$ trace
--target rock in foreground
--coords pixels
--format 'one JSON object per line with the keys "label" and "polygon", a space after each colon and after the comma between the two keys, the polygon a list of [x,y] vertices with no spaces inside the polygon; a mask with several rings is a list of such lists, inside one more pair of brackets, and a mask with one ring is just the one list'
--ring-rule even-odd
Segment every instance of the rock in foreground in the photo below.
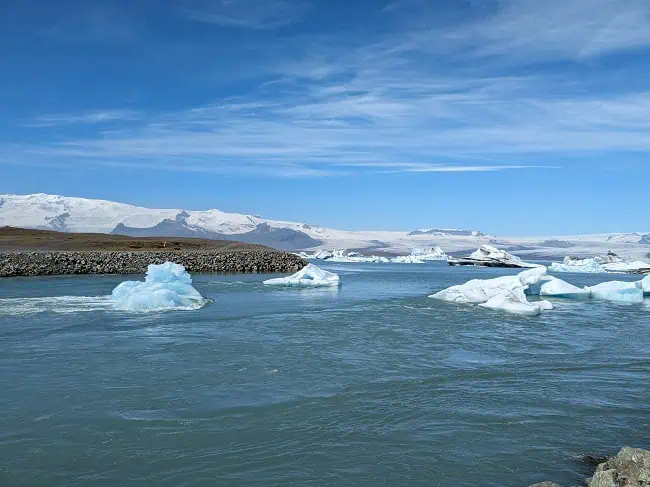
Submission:
{"label": "rock in foreground", "polygon": [[603,463],[598,466],[595,474],[588,482],[588,487],[650,487],[650,451],[639,449],[625,447],[614,457]]}
{"label": "rock in foreground", "polygon": [[[606,460],[598,465],[592,478],[586,480],[587,487],[650,487],[650,451],[639,449],[624,447],[617,455]],[[543,482],[531,485],[528,487],[562,487],[558,484],[547,482]]]}

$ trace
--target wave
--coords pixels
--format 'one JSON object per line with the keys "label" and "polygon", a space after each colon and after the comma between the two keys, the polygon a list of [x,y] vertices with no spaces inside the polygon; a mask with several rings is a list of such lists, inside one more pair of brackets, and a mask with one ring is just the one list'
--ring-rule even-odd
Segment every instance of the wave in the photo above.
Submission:
{"label": "wave", "polygon": [[114,310],[109,296],[97,296],[93,297],[83,296],[58,296],[56,297],[9,298],[0,299],[0,316],[5,315],[27,315],[41,313],[53,313],[66,314],[82,312]]}

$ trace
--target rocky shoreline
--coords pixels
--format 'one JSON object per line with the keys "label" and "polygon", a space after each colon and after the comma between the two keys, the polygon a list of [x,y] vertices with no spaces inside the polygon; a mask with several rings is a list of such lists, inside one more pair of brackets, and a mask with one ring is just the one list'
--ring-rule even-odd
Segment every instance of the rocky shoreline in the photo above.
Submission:
{"label": "rocky shoreline", "polygon": [[[620,450],[618,454],[608,459],[604,458],[597,461],[595,457],[589,457],[586,459],[588,463],[597,465],[594,473],[591,478],[586,479],[586,485],[589,487],[646,487],[650,486],[650,451],[635,448],[625,447]],[[543,482],[531,485],[528,487],[562,487],[558,484],[553,482]]]}
{"label": "rocky shoreline", "polygon": [[98,274],[143,274],[149,264],[159,264],[169,261],[181,264],[191,273],[223,273],[227,274],[248,273],[294,273],[303,268],[307,263],[298,256],[288,253],[269,250],[247,250],[230,252],[208,251],[61,251],[0,253],[0,277]]}

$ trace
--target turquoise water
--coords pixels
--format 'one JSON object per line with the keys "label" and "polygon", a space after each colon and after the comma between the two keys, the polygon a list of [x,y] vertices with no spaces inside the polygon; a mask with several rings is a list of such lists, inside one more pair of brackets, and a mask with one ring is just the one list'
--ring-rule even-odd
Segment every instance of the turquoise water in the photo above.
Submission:
{"label": "turquoise water", "polygon": [[[610,453],[625,445],[650,448],[650,306],[555,300],[556,310],[531,319],[428,299],[427,294],[474,277],[489,277],[513,273],[502,269],[453,268],[433,262],[425,265],[333,264],[322,266],[340,273],[344,284],[339,290],[266,289],[260,282],[265,276],[194,275],[195,287],[213,302],[199,311],[139,314],[113,311],[105,297],[125,276],[22,278],[0,280],[0,485],[5,486],[411,486],[523,486],[546,479],[573,486],[587,474],[577,458],[584,453]],[[577,285],[594,284],[612,276],[563,276]]]}

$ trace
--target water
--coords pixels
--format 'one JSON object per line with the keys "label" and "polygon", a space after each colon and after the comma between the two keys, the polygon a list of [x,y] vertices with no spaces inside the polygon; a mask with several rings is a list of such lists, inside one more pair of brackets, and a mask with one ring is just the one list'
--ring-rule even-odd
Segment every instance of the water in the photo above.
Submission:
{"label": "water", "polygon": [[[265,276],[194,276],[195,287],[213,302],[199,311],[140,314],[113,311],[105,296],[126,277],[100,276],[0,279],[0,485],[5,486],[353,486],[522,486],[545,479],[576,486],[586,474],[577,457],[584,453],[612,453],[623,445],[650,448],[650,306],[555,300],[556,310],[531,319],[441,302],[425,297],[433,291],[474,278],[509,274],[505,269],[452,268],[434,262],[425,265],[332,264],[323,267],[340,272],[344,285],[339,289],[270,289],[260,285]],[[577,285],[594,284],[612,276],[564,276]]]}

